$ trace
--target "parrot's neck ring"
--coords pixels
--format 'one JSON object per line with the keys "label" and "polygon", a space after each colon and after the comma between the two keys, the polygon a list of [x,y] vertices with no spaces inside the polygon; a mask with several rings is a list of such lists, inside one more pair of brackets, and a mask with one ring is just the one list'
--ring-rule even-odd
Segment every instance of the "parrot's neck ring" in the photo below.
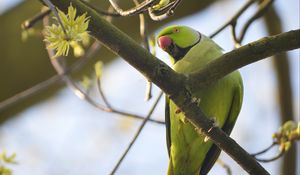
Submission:
{"label": "parrot's neck ring", "polygon": [[167,52],[174,58],[174,64],[178,61],[182,59],[190,49],[200,42],[202,38],[202,36],[200,32],[198,32],[199,35],[199,39],[192,45],[185,48],[182,48],[177,45],[176,44],[172,42],[172,44],[167,48]]}

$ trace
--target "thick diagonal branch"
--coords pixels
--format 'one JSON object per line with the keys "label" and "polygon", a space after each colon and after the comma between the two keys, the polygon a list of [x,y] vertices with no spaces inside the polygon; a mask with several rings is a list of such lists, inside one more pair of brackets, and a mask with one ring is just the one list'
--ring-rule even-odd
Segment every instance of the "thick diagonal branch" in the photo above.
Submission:
{"label": "thick diagonal branch", "polygon": [[[193,101],[186,84],[196,78],[195,76],[191,79],[175,72],[165,64],[152,55],[138,44],[132,39],[117,28],[103,19],[94,11],[89,8],[78,0],[69,0],[63,1],[55,0],[51,0],[57,7],[64,11],[66,11],[71,1],[77,9],[79,14],[87,12],[90,17],[90,22],[89,29],[90,33],[100,41],[113,52],[120,56],[169,95],[170,97],[175,103],[186,115],[188,120],[200,131],[206,135],[218,146],[228,154],[250,174],[270,174],[258,163],[242,148],[219,128],[214,126],[213,121],[208,119]],[[211,72],[217,74],[216,78],[212,79],[211,82],[215,81],[236,69],[243,66],[259,60],[278,52],[299,48],[300,44],[300,41],[296,42],[294,41],[299,35],[299,30],[276,36],[263,39],[261,43],[251,44],[239,49],[243,57],[245,53],[250,53],[251,57],[245,57],[250,58],[250,62],[244,59],[238,60],[236,56],[232,59],[240,63],[236,63],[231,61],[224,63],[228,66],[223,66],[216,72]],[[285,41],[285,42],[272,49],[272,43],[269,47],[270,51],[263,49],[259,49],[259,46],[269,45],[268,43],[278,42],[278,39]],[[209,70],[199,75],[204,76],[204,75],[214,77]],[[228,53],[223,59],[231,60]],[[237,55],[239,51],[235,50],[233,55]],[[210,65],[210,68],[214,69],[216,68]]]}

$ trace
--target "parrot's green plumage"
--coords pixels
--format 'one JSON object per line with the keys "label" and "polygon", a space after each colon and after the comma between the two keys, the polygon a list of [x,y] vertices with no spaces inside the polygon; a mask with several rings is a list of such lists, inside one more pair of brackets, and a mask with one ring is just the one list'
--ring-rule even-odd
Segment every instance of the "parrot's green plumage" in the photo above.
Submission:
{"label": "parrot's green plumage", "polygon": [[[168,175],[202,175],[207,174],[220,154],[220,150],[210,141],[205,139],[205,136],[198,134],[193,126],[186,120],[184,115],[172,101],[167,96],[166,101],[166,115],[167,137],[167,143],[170,159]],[[194,30],[185,26],[171,26],[162,30],[158,35],[158,45],[170,55],[173,69],[179,73],[188,74],[199,70],[206,66],[211,61],[223,54],[222,50],[214,41]],[[228,134],[230,134],[239,113],[241,107],[243,95],[243,86],[241,77],[238,70],[229,74],[212,85],[198,91],[191,92],[193,96],[197,99],[199,106],[207,117],[211,117],[219,127],[223,129]]]}

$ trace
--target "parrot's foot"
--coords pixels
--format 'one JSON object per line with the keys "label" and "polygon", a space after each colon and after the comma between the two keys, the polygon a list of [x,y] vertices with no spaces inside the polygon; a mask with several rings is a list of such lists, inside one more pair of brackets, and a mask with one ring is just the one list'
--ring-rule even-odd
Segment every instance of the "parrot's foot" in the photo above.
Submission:
{"label": "parrot's foot", "polygon": [[182,112],[181,109],[178,108],[175,112],[177,114],[181,113]]}

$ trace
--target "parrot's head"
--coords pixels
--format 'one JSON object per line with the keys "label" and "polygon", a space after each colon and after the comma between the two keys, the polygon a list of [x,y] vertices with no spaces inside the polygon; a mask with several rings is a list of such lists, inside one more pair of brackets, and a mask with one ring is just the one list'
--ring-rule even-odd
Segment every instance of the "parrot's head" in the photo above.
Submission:
{"label": "parrot's head", "polygon": [[175,63],[182,58],[183,58],[186,53],[195,45],[199,42],[201,38],[201,34],[197,31],[191,28],[185,26],[181,26],[177,25],[178,26],[171,26],[164,29],[158,34],[157,41],[160,48],[161,48],[169,54],[175,60],[171,60]]}

